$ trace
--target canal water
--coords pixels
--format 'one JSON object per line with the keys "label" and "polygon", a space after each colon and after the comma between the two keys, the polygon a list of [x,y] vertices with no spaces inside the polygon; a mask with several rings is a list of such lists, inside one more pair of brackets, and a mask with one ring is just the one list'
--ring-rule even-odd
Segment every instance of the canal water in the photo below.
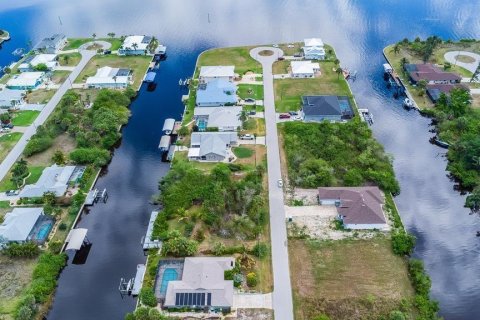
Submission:
{"label": "canal water", "polygon": [[161,66],[156,78],[158,85],[155,92],[146,92],[143,87],[139,96],[131,105],[132,116],[128,125],[122,130],[123,138],[107,170],[97,183],[98,188],[107,188],[110,196],[108,204],[98,204],[86,215],[82,216],[79,226],[89,228],[88,236],[93,245],[86,263],[82,265],[69,264],[61,274],[54,304],[47,319],[122,319],[123,315],[134,308],[135,301],[130,298],[121,298],[117,290],[120,277],[134,276],[136,264],[145,262],[139,242],[145,232],[151,207],[148,202],[157,189],[157,182],[169,168],[161,162],[157,149],[164,118],[179,117],[182,110],[178,80],[192,74],[197,54],[210,47],[297,41],[307,37],[319,36],[335,47],[343,65],[358,72],[357,80],[351,85],[359,105],[370,109],[374,116],[373,133],[394,158],[394,166],[402,191],[396,201],[405,225],[418,239],[415,255],[423,260],[432,280],[432,296],[440,302],[441,315],[448,319],[475,319],[480,317],[480,278],[478,274],[480,262],[480,244],[474,233],[480,229],[479,216],[473,216],[463,207],[464,197],[454,190],[454,183],[447,178],[444,150],[429,144],[429,119],[423,118],[416,112],[404,110],[401,104],[385,86],[382,75],[382,47],[407,37],[426,37],[433,34],[446,38],[480,38],[480,0],[466,1],[441,0],[415,1],[347,1],[246,0],[242,1],[208,0],[122,1],[116,0],[69,2],[58,0],[21,0],[0,3],[0,27],[11,31],[13,39],[0,49],[0,65],[7,65],[13,58],[10,54],[15,48],[22,47],[30,40],[34,42],[54,32],[62,32],[70,36],[105,35],[112,31],[118,34],[153,34],[168,46],[168,59]]}

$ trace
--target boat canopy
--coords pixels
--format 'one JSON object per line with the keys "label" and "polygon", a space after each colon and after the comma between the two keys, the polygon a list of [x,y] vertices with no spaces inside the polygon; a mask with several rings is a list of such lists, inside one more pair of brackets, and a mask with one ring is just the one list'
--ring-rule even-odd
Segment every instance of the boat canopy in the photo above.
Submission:
{"label": "boat canopy", "polygon": [[155,78],[156,74],[155,72],[148,72],[145,77],[144,81],[147,82],[153,82]]}
{"label": "boat canopy", "polygon": [[160,141],[159,148],[160,149],[165,151],[168,150],[168,149],[170,145],[171,139],[169,135],[165,135],[163,136],[162,136]]}
{"label": "boat canopy", "polygon": [[72,229],[69,233],[66,240],[68,243],[65,250],[71,250],[69,249],[78,250],[81,248],[87,233],[88,229],[83,228],[79,228],[77,229]]}
{"label": "boat canopy", "polygon": [[175,123],[175,119],[171,118],[167,118],[164,123],[162,131],[164,131],[168,133],[172,132],[174,128]]}

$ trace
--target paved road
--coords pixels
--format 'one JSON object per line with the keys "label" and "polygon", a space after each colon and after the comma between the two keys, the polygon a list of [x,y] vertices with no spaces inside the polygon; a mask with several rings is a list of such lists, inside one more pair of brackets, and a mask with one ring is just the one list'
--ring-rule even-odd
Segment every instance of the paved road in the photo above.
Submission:
{"label": "paved road", "polygon": [[[473,73],[474,73],[476,69],[480,62],[480,55],[475,53],[464,51],[449,51],[451,52],[446,52],[444,56],[445,59],[452,64],[455,64],[468,70]],[[468,56],[476,60],[472,63],[466,63],[459,61],[454,58],[458,55]]]}
{"label": "paved road", "polygon": [[0,165],[0,181],[4,178],[17,159],[20,157],[29,139],[36,133],[36,129],[38,126],[43,124],[55,108],[65,93],[71,86],[73,82],[89,61],[96,53],[96,51],[88,50],[84,50],[80,51],[82,56],[81,60],[64,83],[59,88],[49,102],[45,106],[32,125],[29,126],[21,138]]}
{"label": "paved road", "polygon": [[[273,301],[274,316],[276,320],[293,320],[293,308],[291,284],[290,280],[286,225],[283,190],[277,186],[277,181],[282,178],[281,173],[280,157],[274,100],[272,66],[273,62],[277,60],[279,56],[283,56],[283,51],[277,48],[263,47],[251,49],[250,55],[262,64],[263,70],[265,115],[268,175],[269,199],[270,221],[272,248],[272,258],[274,282]],[[263,50],[271,50],[274,54],[270,56],[262,56],[257,53]]]}

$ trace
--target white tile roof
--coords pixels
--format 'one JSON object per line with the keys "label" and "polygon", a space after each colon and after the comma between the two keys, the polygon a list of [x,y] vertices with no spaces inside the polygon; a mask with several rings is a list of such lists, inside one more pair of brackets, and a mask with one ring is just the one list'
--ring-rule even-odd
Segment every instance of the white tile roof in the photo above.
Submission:
{"label": "white tile roof", "polygon": [[[106,67],[99,68],[96,73],[94,77],[88,77],[86,82],[88,85],[103,84],[110,84],[114,85],[115,84],[119,85],[124,84],[128,84],[129,80],[129,76],[116,76],[120,68],[113,68],[108,66],[104,66]],[[114,75],[116,78],[114,79]]]}
{"label": "white tile roof", "polygon": [[39,54],[35,56],[29,61],[27,61],[19,65],[19,69],[25,69],[30,68],[30,66],[34,67],[40,64],[44,64],[50,69],[56,66],[57,64],[56,57],[58,56],[55,54]]}
{"label": "white tile roof", "polygon": [[4,218],[4,222],[0,226],[0,236],[10,241],[26,241],[30,233],[38,219],[43,213],[43,208],[14,208],[11,212],[7,213]]}
{"label": "white tile roof", "polygon": [[310,61],[291,61],[291,64],[292,74],[313,74],[320,69],[319,63],[313,63]]}
{"label": "white tile roof", "polygon": [[200,77],[203,78],[207,78],[226,77],[234,77],[234,66],[202,66],[200,70]]}
{"label": "white tile roof", "polygon": [[242,107],[238,106],[231,106],[227,107],[196,107],[194,110],[194,116],[204,116],[208,117],[207,127],[215,127],[219,128],[226,127],[237,127],[241,126],[240,115],[242,111]]}
{"label": "white tile roof", "polygon": [[224,280],[224,271],[232,269],[236,260],[232,257],[194,257],[192,258],[185,258],[182,279],[177,281],[170,281],[168,283],[165,301],[165,306],[175,306],[175,301],[176,293],[195,292],[212,293],[211,306],[226,307],[232,306],[233,302],[233,280]]}
{"label": "white tile roof", "polygon": [[[134,35],[126,37],[123,43],[121,48],[129,50],[145,50],[147,49],[149,43],[144,42],[145,35]],[[134,49],[133,45],[135,42],[137,46],[136,49]]]}
{"label": "white tile roof", "polygon": [[68,183],[76,166],[67,166],[61,167],[55,165],[44,169],[37,183],[25,186],[18,196],[23,197],[42,197],[45,192],[54,192],[58,196],[64,195],[68,187]]}
{"label": "white tile roof", "polygon": [[305,47],[323,47],[324,45],[323,40],[319,38],[305,38],[304,41]]}
{"label": "white tile roof", "polygon": [[44,72],[24,72],[17,75],[16,75],[7,82],[7,86],[17,87],[26,86],[35,86],[38,80],[44,76]]}

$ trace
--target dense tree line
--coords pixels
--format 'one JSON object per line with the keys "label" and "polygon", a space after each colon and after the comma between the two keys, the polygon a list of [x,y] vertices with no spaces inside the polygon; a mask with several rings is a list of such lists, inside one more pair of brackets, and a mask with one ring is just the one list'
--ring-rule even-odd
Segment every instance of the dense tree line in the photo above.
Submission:
{"label": "dense tree line", "polygon": [[480,210],[480,110],[471,107],[470,97],[467,91],[460,89],[455,89],[450,92],[450,98],[442,94],[436,105],[435,109],[429,110],[428,113],[436,119],[438,134],[440,139],[451,144],[447,154],[449,162],[447,168],[453,177],[459,181],[462,187],[473,191],[467,198],[465,205],[474,211]]}
{"label": "dense tree line", "polygon": [[48,149],[53,143],[53,139],[63,133],[67,133],[76,140],[77,149],[70,154],[70,160],[80,164],[94,164],[98,166],[106,165],[110,158],[108,150],[120,139],[119,127],[127,123],[130,113],[128,106],[136,93],[131,89],[122,91],[104,89],[99,91],[92,107],[88,109],[89,101],[83,101],[80,95],[72,90],[65,94],[58,106],[44,125],[38,127],[37,132],[28,143],[24,152],[27,157]]}
{"label": "dense tree line", "polygon": [[296,186],[310,188],[325,186],[360,186],[366,184],[376,184],[384,191],[395,194],[399,193],[400,188],[394,174],[390,157],[386,155],[381,145],[373,138],[371,130],[363,123],[357,120],[353,120],[347,123],[332,123],[324,122],[320,124],[311,123],[289,122],[285,123],[283,129],[290,179]]}
{"label": "dense tree line", "polygon": [[[175,218],[184,221],[192,220],[204,222],[211,230],[224,237],[235,236],[253,240],[262,230],[267,220],[267,212],[262,194],[263,189],[261,184],[264,168],[260,166],[247,172],[242,179],[232,179],[232,170],[239,169],[234,165],[218,164],[207,174],[188,162],[180,161],[174,163],[173,167],[159,184],[161,192],[159,198],[163,205],[163,210],[158,217],[159,222],[156,227],[159,238],[164,237],[168,229],[165,225],[166,221]],[[193,206],[196,210],[189,211]]]}

